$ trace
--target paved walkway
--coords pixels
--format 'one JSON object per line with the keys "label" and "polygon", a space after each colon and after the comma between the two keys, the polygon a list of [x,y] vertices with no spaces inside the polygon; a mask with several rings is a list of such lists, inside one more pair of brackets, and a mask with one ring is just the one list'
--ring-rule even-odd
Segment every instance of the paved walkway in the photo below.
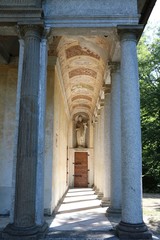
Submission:
{"label": "paved walkway", "polygon": [[54,219],[52,218],[48,218],[46,219],[49,225],[49,232],[48,236],[44,239],[83,239],[110,239],[114,240],[119,239],[114,236],[113,231],[113,227],[107,218],[106,219],[105,213],[107,208],[102,208],[100,205],[101,201],[97,199],[97,194],[96,196],[91,188],[86,188],[82,189],[70,189],[66,195],[62,204],[59,209],[57,214]]}
{"label": "paved walkway", "polygon": [[[55,217],[46,217],[46,220],[49,226],[49,232],[45,239],[48,240],[56,239],[57,240],[77,240],[75,239],[81,240],[90,239],[101,240],[105,239],[110,240],[117,240],[118,238],[114,236],[113,232],[113,228],[109,220],[106,218],[105,213],[107,208],[102,208],[100,205],[101,201],[97,199],[97,194],[96,196],[91,188],[85,188],[83,189],[70,189],[66,195]],[[9,219],[5,217],[0,219],[0,229],[4,228],[8,223]]]}
{"label": "paved walkway", "polygon": [[[46,220],[49,226],[49,231],[44,240],[53,240],[51,239],[60,240],[105,240],[103,239],[110,240],[119,240],[114,234],[113,228],[120,220],[120,218],[106,218],[105,213],[107,208],[102,208],[100,205],[101,201],[97,199],[97,196],[91,188],[86,188],[82,189],[70,189],[66,195],[63,202],[60,207],[55,217],[46,217]],[[0,227],[1,229],[6,226],[9,221],[8,217],[0,218]],[[160,239],[154,235],[153,239],[155,240]]]}

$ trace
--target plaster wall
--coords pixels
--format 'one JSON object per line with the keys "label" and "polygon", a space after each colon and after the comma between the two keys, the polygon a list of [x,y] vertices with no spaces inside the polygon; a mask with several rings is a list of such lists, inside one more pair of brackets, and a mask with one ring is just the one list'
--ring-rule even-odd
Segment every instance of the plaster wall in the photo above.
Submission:
{"label": "plaster wall", "polygon": [[67,152],[68,132],[69,120],[67,116],[61,87],[60,82],[58,78],[57,69],[48,71],[47,90],[47,98],[46,121],[46,144],[45,149],[46,147],[45,168],[45,210],[47,214],[51,214],[57,205],[63,195],[67,189]]}
{"label": "plaster wall", "polygon": [[[67,148],[68,120],[65,111],[64,102],[58,78],[56,73],[53,69],[48,71],[47,90],[46,122],[45,164],[44,168],[45,176],[44,184],[45,182],[44,197],[44,207],[47,214],[52,212],[55,207],[67,188],[66,181],[66,172]],[[17,84],[17,66],[1,66],[0,69],[0,214],[9,214],[11,202],[12,179],[13,163],[14,135],[15,129],[16,96]]]}
{"label": "plaster wall", "polygon": [[13,155],[14,141],[15,119],[16,99],[17,77],[17,71],[16,67],[5,66],[1,66],[0,69],[0,214],[9,214],[11,199],[12,175],[13,163]]}

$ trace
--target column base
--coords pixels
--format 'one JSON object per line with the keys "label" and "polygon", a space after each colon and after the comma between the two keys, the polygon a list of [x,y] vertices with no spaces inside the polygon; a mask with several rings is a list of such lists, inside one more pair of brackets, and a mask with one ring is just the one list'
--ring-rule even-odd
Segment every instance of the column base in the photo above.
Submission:
{"label": "column base", "polygon": [[121,214],[121,209],[111,207],[110,205],[106,212],[106,216],[108,217],[113,216],[120,216]]}
{"label": "column base", "polygon": [[107,198],[103,197],[101,203],[101,207],[108,207],[110,204],[110,200]]}
{"label": "column base", "polygon": [[100,201],[103,197],[103,193],[101,192],[99,192],[97,197]]}
{"label": "column base", "polygon": [[150,231],[149,233],[147,226],[146,227],[145,223],[136,224],[132,224],[126,223],[121,221],[117,227],[116,230],[117,230],[117,234],[120,239],[121,240],[130,240],[134,239],[139,240],[152,240],[152,235]]}
{"label": "column base", "polygon": [[97,196],[99,193],[100,192],[98,188],[96,188],[95,193]]}
{"label": "column base", "polygon": [[5,240],[5,239],[12,240],[38,240],[39,238],[43,238],[47,232],[48,228],[48,224],[46,223],[42,224],[44,225],[40,225],[38,226],[36,225],[32,227],[17,227],[13,225],[15,224],[8,224],[4,230],[3,230],[2,234],[2,238]]}

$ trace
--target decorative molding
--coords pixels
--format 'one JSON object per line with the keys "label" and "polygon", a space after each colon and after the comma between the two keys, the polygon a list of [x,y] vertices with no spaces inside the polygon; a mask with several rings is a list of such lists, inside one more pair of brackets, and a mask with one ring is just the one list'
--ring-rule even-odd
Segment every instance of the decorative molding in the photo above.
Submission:
{"label": "decorative molding", "polygon": [[42,14],[42,9],[40,8],[26,8],[28,7],[18,8],[14,9],[13,7],[8,8],[4,8],[0,7],[0,22],[4,22],[8,23],[19,22],[19,21],[24,22],[29,21],[27,22],[33,23],[39,21],[43,21],[41,20]]}
{"label": "decorative molding", "polygon": [[46,26],[48,26],[56,28],[61,28],[66,27],[70,28],[77,27],[101,27],[101,28],[110,27],[110,28],[117,27],[117,25],[122,25],[127,23],[129,25],[138,24],[139,15],[135,16],[121,15],[108,15],[100,16],[102,15],[96,16],[72,16],[52,16],[47,16],[47,14],[46,13],[44,18]]}
{"label": "decorative molding", "polygon": [[143,31],[144,27],[144,25],[142,24],[138,24],[140,25],[118,25],[117,27],[117,31],[121,41],[128,41],[133,40],[137,41],[141,35]]}

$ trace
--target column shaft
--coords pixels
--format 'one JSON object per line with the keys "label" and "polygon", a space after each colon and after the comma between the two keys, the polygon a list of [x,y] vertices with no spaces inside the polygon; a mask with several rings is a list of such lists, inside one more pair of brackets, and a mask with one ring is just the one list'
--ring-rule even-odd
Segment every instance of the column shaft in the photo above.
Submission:
{"label": "column shaft", "polygon": [[45,139],[45,122],[46,102],[46,88],[47,72],[47,68],[48,50],[47,39],[43,38],[40,45],[40,68],[39,89],[39,93],[38,97],[39,103],[38,101],[39,107],[39,113],[38,118],[39,116],[38,125],[38,152],[37,169],[36,190],[36,224],[38,225],[42,225],[44,221],[44,171],[44,167]]}
{"label": "column shaft", "polygon": [[102,200],[102,206],[108,206],[110,199],[110,171],[111,159],[110,142],[110,93],[109,93],[105,95],[104,110],[104,135],[103,133],[104,139],[104,145],[103,143],[104,149],[103,148],[104,154],[104,165],[103,172],[104,170],[103,177],[104,175],[103,190],[104,196]]}
{"label": "column shaft", "polygon": [[39,69],[40,47],[40,37],[37,31],[31,29],[26,32],[24,42],[25,40],[24,60],[22,78],[21,88],[20,107],[19,130],[18,134],[17,157],[16,184],[15,214],[14,218],[14,222],[15,226],[22,227],[29,227],[35,225],[35,203],[36,181],[37,152],[38,138],[38,102],[39,80]]}
{"label": "column shaft", "polygon": [[98,169],[99,177],[99,187],[98,185],[99,190],[98,195],[98,199],[102,199],[103,197],[103,184],[104,180],[103,178],[104,170],[103,172],[104,164],[104,160],[103,143],[103,130],[104,132],[103,123],[103,110],[101,107],[100,112],[100,114],[98,120],[98,148],[99,148],[98,159],[97,158],[98,162],[99,170]]}
{"label": "column shaft", "polygon": [[121,90],[122,94],[121,103],[122,130],[122,185],[123,189],[122,200],[123,204],[122,215],[122,221],[130,223],[142,223],[142,208],[141,201],[142,197],[141,182],[141,173],[142,169],[141,160],[141,142],[140,119],[140,103],[139,96],[138,73],[138,68],[136,50],[136,38],[134,34],[129,33],[123,36],[121,42],[121,75],[122,79],[121,84]]}
{"label": "column shaft", "polygon": [[111,71],[112,79],[111,100],[111,201],[110,206],[107,211],[108,215],[112,214],[119,213],[121,212],[121,122],[120,101],[120,74],[119,63],[111,63]]}
{"label": "column shaft", "polygon": [[122,220],[117,228],[120,239],[152,239],[152,237],[143,221],[142,216],[142,190],[141,181],[142,175],[141,142],[140,114],[140,100],[139,93],[138,72],[138,68],[136,48],[136,35],[133,30],[129,30],[121,33],[121,39],[121,121],[122,139],[121,137],[122,145]]}
{"label": "column shaft", "polygon": [[98,187],[99,187],[98,184],[98,159],[97,161],[98,155],[98,122],[96,122],[95,125],[95,132],[94,147],[94,164],[95,162],[94,167],[95,174],[94,179],[94,183],[96,192],[97,194],[99,190]]}
{"label": "column shaft", "polygon": [[[45,71],[42,66],[42,61],[41,64],[41,78],[40,75],[40,54],[41,28],[36,25],[27,25],[20,28],[23,35],[24,33],[24,42],[23,69],[20,65],[19,76],[21,83],[18,87],[18,96],[19,100],[17,105],[19,110],[18,117],[19,122],[18,125],[17,137],[16,164],[15,192],[14,209],[14,215],[11,224],[7,225],[3,232],[3,239],[31,239],[36,239],[40,236],[43,236],[48,227],[43,221],[42,213],[43,213],[43,170],[44,146],[44,121],[45,99],[45,77],[43,77],[43,72],[45,76]],[[38,186],[39,179],[41,181]]]}

